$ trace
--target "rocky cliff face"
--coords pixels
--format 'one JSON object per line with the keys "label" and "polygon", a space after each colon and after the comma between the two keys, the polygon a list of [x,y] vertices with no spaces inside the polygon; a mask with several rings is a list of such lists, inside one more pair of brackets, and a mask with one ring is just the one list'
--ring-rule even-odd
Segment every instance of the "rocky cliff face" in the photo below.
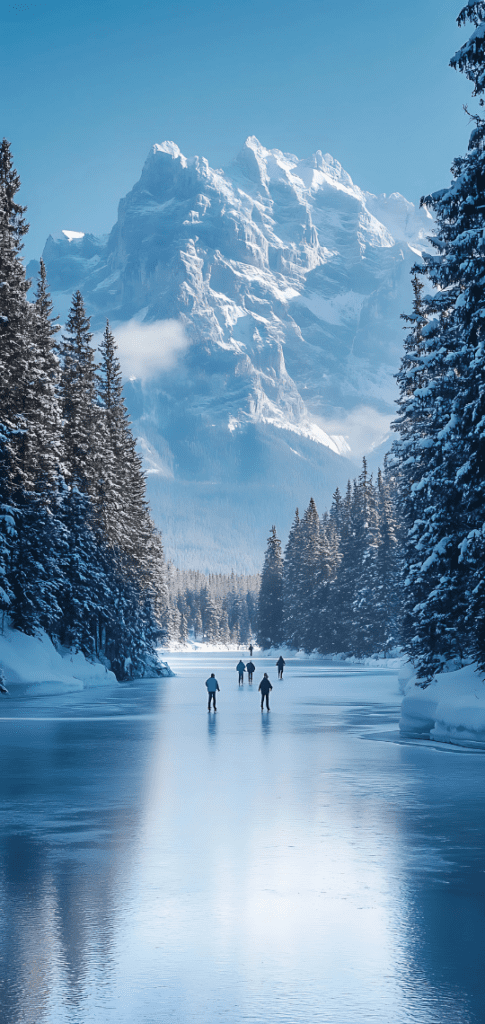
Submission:
{"label": "rocky cliff face", "polygon": [[169,551],[177,562],[197,567],[259,569],[267,531],[273,522],[285,533],[297,503],[306,504],[312,494],[322,510],[335,487],[356,471],[347,458],[359,457],[384,440],[394,411],[395,379],[402,346],[401,312],[410,308],[409,271],[433,223],[398,194],[378,198],[360,190],[334,159],[319,152],[307,161],[263,147],[251,137],[227,170],[212,170],[205,159],[187,161],[173,142],[154,146],[132,191],[120,202],[118,220],[108,238],[49,238],[44,253],[51,289],[62,314],[74,289],[80,287],[95,327],[101,328],[107,315],[118,338],[128,378],[127,397],[148,469],[150,499]]}

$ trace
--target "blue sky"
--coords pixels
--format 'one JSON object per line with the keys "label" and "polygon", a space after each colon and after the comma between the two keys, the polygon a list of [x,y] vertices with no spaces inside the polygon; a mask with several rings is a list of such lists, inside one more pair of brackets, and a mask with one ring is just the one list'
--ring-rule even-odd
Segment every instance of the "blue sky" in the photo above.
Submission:
{"label": "blue sky", "polygon": [[308,156],[318,148],[335,156],[361,187],[376,192],[400,191],[411,200],[448,184],[452,157],[465,150],[470,127],[462,108],[470,99],[470,85],[448,66],[449,59],[469,32],[457,29],[455,20],[462,4],[446,0],[298,0],[179,0],[175,2],[115,0],[52,0],[12,3],[2,0],[1,131],[11,142],[31,226],[25,250],[26,258],[39,256],[48,233],[66,229],[106,233],[115,222],[118,200],[133,186],[152,143],[173,139],[187,156],[205,155],[213,166],[223,166],[234,157],[248,134],[255,134],[264,145]]}

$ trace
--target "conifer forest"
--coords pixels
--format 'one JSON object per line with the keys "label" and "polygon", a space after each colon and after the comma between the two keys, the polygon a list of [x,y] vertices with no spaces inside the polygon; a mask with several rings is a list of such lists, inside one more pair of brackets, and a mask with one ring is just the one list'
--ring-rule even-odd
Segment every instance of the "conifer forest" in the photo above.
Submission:
{"label": "conifer forest", "polygon": [[15,629],[34,636],[41,629],[57,644],[106,662],[119,679],[157,672],[155,646],[164,636],[163,616],[166,608],[166,579],[161,539],[152,523],[145,497],[145,482],[123,398],[121,373],[114,337],[107,322],[100,348],[100,363],[96,364],[89,319],[80,292],[75,293],[63,333],[59,332],[48,291],[45,268],[41,261],[34,302],[27,301],[28,283],[21,257],[22,239],[28,229],[24,208],[15,199],[21,183],[13,164],[9,144],[4,139],[0,151],[0,267],[1,515],[0,608]]}
{"label": "conifer forest", "polygon": [[370,478],[364,458],[362,471],[357,480],[349,481],[344,497],[336,490],[330,510],[320,518],[313,498],[301,518],[297,509],[283,557],[275,526],[271,532],[262,572],[259,600],[258,639],[263,648],[284,644],[296,649],[361,656],[389,652],[399,644],[400,636],[402,560],[400,553],[396,479],[387,468],[384,474],[379,471],[376,483]]}

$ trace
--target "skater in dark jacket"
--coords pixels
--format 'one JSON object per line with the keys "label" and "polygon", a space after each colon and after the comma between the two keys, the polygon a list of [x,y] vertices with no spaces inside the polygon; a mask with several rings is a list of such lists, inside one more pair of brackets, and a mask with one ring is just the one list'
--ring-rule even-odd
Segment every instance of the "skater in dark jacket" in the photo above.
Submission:
{"label": "skater in dark jacket", "polygon": [[238,674],[238,685],[242,685],[244,681],[244,672],[246,667],[244,663],[240,660],[236,667]]}
{"label": "skater in dark jacket", "polygon": [[283,669],[285,665],[285,661],[281,655],[275,664],[278,668],[278,679],[282,679],[283,677]]}
{"label": "skater in dark jacket", "polygon": [[251,685],[253,681],[253,674],[255,670],[255,666],[253,662],[249,661],[246,666],[246,670],[248,674],[248,681]]}
{"label": "skater in dark jacket", "polygon": [[263,703],[266,698],[266,706],[268,711],[270,710],[269,703],[269,693],[272,689],[272,686],[269,680],[267,673],[264,673],[264,676],[259,685],[258,689],[261,693],[261,710],[263,710]]}

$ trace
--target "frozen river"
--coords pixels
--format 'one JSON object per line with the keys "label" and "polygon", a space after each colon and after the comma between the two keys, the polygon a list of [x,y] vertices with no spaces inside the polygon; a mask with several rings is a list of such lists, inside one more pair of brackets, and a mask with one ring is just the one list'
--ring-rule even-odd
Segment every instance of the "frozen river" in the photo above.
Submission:
{"label": "frozen river", "polygon": [[[0,772],[2,799],[0,850],[0,1016],[3,1024],[392,1024],[480,1024],[485,1021],[485,941],[484,896],[485,755],[397,742],[398,695],[396,674],[291,659],[279,684],[273,662],[257,656],[254,688],[238,690],[234,654],[170,656],[177,678],[145,681],[57,697],[7,696],[0,705]],[[217,715],[207,715],[204,680],[213,669],[221,685]],[[261,713],[256,688],[265,669],[274,683],[270,713]]]}

